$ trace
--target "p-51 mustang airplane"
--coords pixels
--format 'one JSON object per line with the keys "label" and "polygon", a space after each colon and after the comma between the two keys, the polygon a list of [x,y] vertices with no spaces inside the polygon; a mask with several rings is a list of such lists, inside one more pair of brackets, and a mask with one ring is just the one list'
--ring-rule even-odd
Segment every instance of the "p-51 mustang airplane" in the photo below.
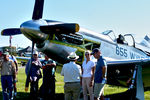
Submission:
{"label": "p-51 mustang airplane", "polygon": [[[44,53],[54,60],[62,64],[67,62],[68,61],[67,56],[72,52],[76,52],[79,56],[78,63],[81,64],[84,59],[84,56],[85,50],[91,50],[94,48],[100,48],[102,55],[106,58],[108,65],[108,74],[107,76],[108,80],[107,84],[120,85],[127,86],[126,82],[131,79],[132,79],[130,89],[134,87],[135,85],[136,89],[136,93],[135,97],[142,100],[144,99],[144,90],[143,85],[144,83],[144,87],[150,87],[150,80],[149,82],[150,76],[150,67],[148,66],[150,62],[150,48],[135,43],[133,36],[131,34],[127,34],[117,39],[109,35],[114,32],[111,31],[113,30],[109,30],[102,33],[99,33],[93,32],[83,28],[79,28],[79,25],[75,23],[64,23],[59,21],[49,20],[42,19],[44,0],[36,0],[35,3],[32,19],[21,24],[19,28],[13,28],[5,29],[0,33],[3,35],[9,36],[10,35],[23,34],[29,39],[33,42],[33,48],[35,43],[38,50],[39,51]],[[127,36],[131,37],[133,45],[132,46],[125,42],[124,37],[128,37]],[[142,79],[142,73],[143,75],[143,82]]]}

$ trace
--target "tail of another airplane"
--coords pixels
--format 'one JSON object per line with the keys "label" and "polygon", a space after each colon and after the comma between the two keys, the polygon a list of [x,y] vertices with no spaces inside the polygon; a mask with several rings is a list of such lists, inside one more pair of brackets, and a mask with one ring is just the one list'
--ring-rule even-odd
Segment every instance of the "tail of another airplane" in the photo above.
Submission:
{"label": "tail of another airplane", "polygon": [[150,38],[146,35],[143,40],[142,40],[140,44],[147,47],[150,47]]}
{"label": "tail of another airplane", "polygon": [[150,38],[146,35],[144,38],[144,39],[150,43]]}

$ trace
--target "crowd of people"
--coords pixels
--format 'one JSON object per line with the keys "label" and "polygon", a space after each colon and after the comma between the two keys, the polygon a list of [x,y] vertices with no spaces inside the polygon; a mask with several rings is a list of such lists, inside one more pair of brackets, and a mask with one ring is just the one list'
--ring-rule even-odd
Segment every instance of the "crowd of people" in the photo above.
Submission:
{"label": "crowd of people", "polygon": [[[54,99],[55,93],[55,75],[56,65],[55,61],[51,60],[46,54],[45,56],[45,60],[41,61],[38,58],[38,52],[34,51],[36,52],[33,52],[33,56],[31,60],[29,60],[25,68],[25,72],[27,76],[27,77],[25,85],[25,91],[28,91],[29,83],[30,85],[30,99],[32,100],[36,100],[40,98],[40,100],[49,100],[50,97],[52,100],[56,100]],[[3,100],[14,100],[17,95],[17,89],[16,84],[17,80],[18,66],[17,61],[15,57],[9,54],[8,50],[4,50],[6,51],[2,53],[0,50],[0,64],[1,78],[2,92],[3,96]],[[43,70],[43,82],[39,90],[38,86],[39,88],[38,82],[39,84],[39,79],[41,79],[42,78],[42,74],[40,69],[42,69]]]}
{"label": "crowd of people", "polygon": [[[81,66],[75,63],[79,57],[80,56],[77,56],[75,52],[70,53],[69,57],[67,58],[71,61],[68,63],[64,64],[61,71],[61,75],[64,76],[64,99],[67,100],[79,100],[81,92],[81,88],[83,91],[83,98],[84,100],[88,100],[88,96],[90,100],[104,100],[103,94],[104,86],[106,82],[107,68],[106,60],[102,57],[101,52],[98,48],[94,48],[92,52],[88,51],[85,51],[85,59],[82,64],[82,66]],[[38,99],[43,100],[47,100],[52,99],[50,100],[55,100],[55,80],[56,62],[51,59],[46,55],[45,56],[45,60],[41,61],[38,58],[38,52],[34,51],[33,54],[32,59],[29,60],[25,68],[25,72],[27,76],[26,82],[25,85],[25,91],[28,91],[29,84],[30,86],[30,96],[32,100],[36,100]],[[13,88],[14,90],[15,96],[17,95],[17,91],[16,84],[17,79],[16,76],[18,72],[18,68],[17,61],[14,56],[10,56],[8,52],[3,52],[5,53],[0,52],[0,59],[1,77],[3,100],[12,100],[14,99],[12,94]],[[38,83],[40,78],[43,78],[42,84],[39,89],[39,87]],[[97,62],[96,62],[91,59],[92,54],[96,60],[97,58]],[[43,71],[43,76],[41,70],[41,68]],[[9,97],[8,95],[9,92]]]}

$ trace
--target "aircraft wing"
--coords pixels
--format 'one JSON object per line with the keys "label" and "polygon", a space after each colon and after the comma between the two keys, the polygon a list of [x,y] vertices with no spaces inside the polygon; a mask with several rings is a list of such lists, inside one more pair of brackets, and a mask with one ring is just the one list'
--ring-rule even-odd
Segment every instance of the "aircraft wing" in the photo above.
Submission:
{"label": "aircraft wing", "polygon": [[108,66],[112,66],[125,65],[138,65],[136,64],[144,65],[148,65],[146,64],[150,63],[150,58],[142,58],[144,59],[139,59],[135,60],[131,59],[127,60],[116,60],[113,61],[111,60],[112,61],[108,60],[107,61]]}
{"label": "aircraft wing", "polygon": [[144,87],[149,87],[150,83],[150,80],[149,82],[146,80],[149,80],[147,76],[148,74],[149,72],[150,74],[150,59],[148,58],[143,59],[145,58],[141,59],[135,60],[129,59],[131,60],[111,60],[111,61],[106,59],[107,61],[107,66],[108,64],[107,71],[107,83],[113,85],[123,86],[127,86],[129,85],[128,80],[132,78],[134,70],[135,70],[135,66],[142,66],[142,72]]}
{"label": "aircraft wing", "polygon": [[[23,66],[27,64],[28,60],[32,58],[29,57],[16,57],[17,61],[22,65],[23,65]],[[44,60],[44,58],[39,58],[40,61]]]}

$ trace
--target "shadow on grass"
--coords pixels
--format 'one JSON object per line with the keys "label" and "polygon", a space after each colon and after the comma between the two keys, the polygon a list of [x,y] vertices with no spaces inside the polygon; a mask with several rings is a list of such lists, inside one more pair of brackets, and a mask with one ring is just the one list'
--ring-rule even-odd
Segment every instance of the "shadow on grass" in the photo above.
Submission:
{"label": "shadow on grass", "polygon": [[[136,94],[134,94],[135,92],[135,90],[129,90],[131,91],[127,91],[120,93],[109,95],[105,95],[105,98],[110,98],[110,100],[119,100],[117,99],[122,100],[130,100],[132,97],[132,100],[138,100],[134,97],[132,96]],[[23,92],[19,92],[18,91],[17,96],[15,100],[30,100],[30,94],[28,93]],[[64,94],[62,93],[56,93],[55,96],[55,100],[64,100]],[[2,92],[0,92],[0,100],[4,100],[2,98]],[[150,89],[150,87],[149,87],[145,89],[145,91],[149,91]],[[83,95],[80,95],[80,98],[84,98],[83,97]],[[79,99],[81,100],[83,99]]]}
{"label": "shadow on grass", "polygon": [[[30,94],[29,93],[21,92],[17,92],[17,96],[15,100],[32,100],[30,98]],[[55,100],[64,100],[64,94],[62,93],[57,93],[55,96]],[[0,100],[3,100],[2,93],[1,91],[0,94]]]}
{"label": "shadow on grass", "polygon": [[146,87],[145,89],[144,87],[144,91],[150,91],[150,87]]}
{"label": "shadow on grass", "polygon": [[[115,94],[110,95],[106,95],[105,98],[110,98],[110,100],[137,100],[139,99],[135,98],[136,93],[136,89],[130,89],[132,90],[127,90],[127,91]],[[146,91],[150,91],[150,87],[145,87],[147,88],[144,88],[145,93]]]}
{"label": "shadow on grass", "polygon": [[[29,93],[18,92],[17,95],[16,99],[14,100],[29,100]],[[3,100],[2,92],[0,92],[0,100]]]}
{"label": "shadow on grass", "polygon": [[110,98],[110,100],[139,100],[135,98],[135,89],[132,90],[128,91],[130,90],[128,90],[124,92],[119,93],[110,95],[106,95],[105,98]]}

